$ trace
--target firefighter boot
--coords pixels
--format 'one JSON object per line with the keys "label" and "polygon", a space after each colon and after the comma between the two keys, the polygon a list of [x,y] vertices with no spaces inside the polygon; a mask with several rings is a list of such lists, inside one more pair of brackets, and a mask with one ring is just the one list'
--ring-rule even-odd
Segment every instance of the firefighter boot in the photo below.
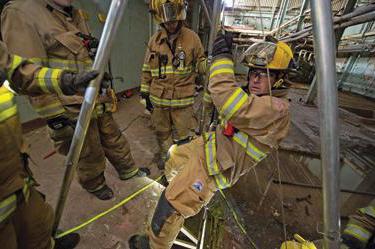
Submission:
{"label": "firefighter boot", "polygon": [[55,244],[54,249],[71,249],[75,248],[78,244],[80,240],[80,235],[77,233],[72,233],[57,239],[55,239]]}
{"label": "firefighter boot", "polygon": [[94,195],[99,199],[102,200],[109,200],[113,198],[114,194],[112,189],[106,185],[104,185],[104,186],[97,190],[91,192],[90,190],[89,192]]}

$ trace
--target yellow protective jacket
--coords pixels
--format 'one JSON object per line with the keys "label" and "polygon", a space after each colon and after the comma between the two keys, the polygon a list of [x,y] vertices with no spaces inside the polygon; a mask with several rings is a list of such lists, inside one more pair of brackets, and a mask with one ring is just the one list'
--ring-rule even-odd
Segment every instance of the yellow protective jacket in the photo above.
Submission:
{"label": "yellow protective jacket", "polygon": [[[246,173],[266,157],[270,153],[277,148],[281,140],[286,137],[289,129],[290,118],[288,102],[284,99],[268,96],[259,97],[245,92],[235,81],[234,72],[234,65],[232,59],[226,58],[215,58],[210,69],[210,75],[208,88],[214,104],[219,112],[223,124],[214,132],[204,134],[206,165],[209,175],[215,176],[216,184],[222,189],[232,186],[238,180],[240,176]],[[230,123],[237,131],[231,136],[223,135],[223,129]]]}
{"label": "yellow protective jacket", "polygon": [[[61,8],[49,0],[15,0],[9,2],[3,10],[1,19],[3,39],[11,53],[18,54],[29,59],[33,62],[51,68],[57,68],[75,71],[81,71],[91,69],[92,63],[87,49],[83,44],[81,38],[76,35],[79,32],[89,34],[82,12],[76,9],[72,9],[72,17]],[[46,118],[51,118],[69,112],[77,113],[84,98],[81,96],[67,96],[60,94],[46,94],[46,95],[30,98],[31,104],[41,117]]]}
{"label": "yellow protective jacket", "polygon": [[[15,196],[11,195],[18,190],[23,188],[25,184],[25,180],[28,176],[21,159],[22,132],[17,110],[14,93],[0,83],[0,88],[0,175],[0,223],[5,219],[7,215],[15,209],[16,201]],[[4,44],[0,42],[0,70],[5,73],[11,88],[18,93],[34,95],[42,94],[61,93],[60,84],[60,78],[62,70],[58,69],[50,69],[34,65],[22,58],[18,56],[8,54]]]}
{"label": "yellow protective jacket", "polygon": [[[204,50],[200,40],[196,33],[186,27],[182,27],[173,41],[175,49],[173,54],[173,46],[168,46],[168,37],[167,32],[163,29],[157,32],[149,41],[142,70],[141,83],[141,92],[150,93],[150,99],[155,106],[164,107],[184,107],[194,104],[195,82],[197,73],[203,73],[205,62]],[[183,57],[182,61],[177,67],[172,65],[174,57],[179,57],[179,55]]]}

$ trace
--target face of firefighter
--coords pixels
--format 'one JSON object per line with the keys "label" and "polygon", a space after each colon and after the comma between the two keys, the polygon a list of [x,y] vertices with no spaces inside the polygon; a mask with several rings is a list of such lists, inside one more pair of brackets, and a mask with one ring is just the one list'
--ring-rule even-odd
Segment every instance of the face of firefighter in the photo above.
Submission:
{"label": "face of firefighter", "polygon": [[55,3],[59,5],[64,7],[68,7],[72,5],[72,2],[75,0],[53,0]]}
{"label": "face of firefighter", "polygon": [[164,23],[164,26],[167,31],[167,32],[172,34],[176,32],[178,27],[179,22],[177,21],[172,21]]}
{"label": "face of firefighter", "polygon": [[269,73],[270,78],[268,81],[268,75],[266,70],[258,69],[251,71],[249,76],[249,92],[256,95],[267,95],[270,93],[269,90],[269,82],[272,87],[276,80],[276,74],[271,72]]}

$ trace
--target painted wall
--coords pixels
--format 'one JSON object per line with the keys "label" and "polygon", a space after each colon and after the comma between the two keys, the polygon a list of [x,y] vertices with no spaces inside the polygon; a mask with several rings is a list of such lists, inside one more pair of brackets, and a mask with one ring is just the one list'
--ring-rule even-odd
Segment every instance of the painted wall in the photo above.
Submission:
{"label": "painted wall", "polygon": [[[138,0],[129,0],[128,6],[125,13],[121,26],[113,47],[111,58],[112,70],[115,78],[115,83],[114,87],[117,92],[136,87],[140,84],[140,73],[145,50],[145,44],[149,38],[149,20],[147,6],[144,1]],[[93,34],[98,38],[102,32],[103,24],[98,21],[97,14],[100,12],[106,13],[109,8],[111,0],[77,0],[75,4],[78,7],[83,9],[89,13],[89,20],[88,22]],[[32,109],[25,97],[17,97],[17,104],[18,102],[22,122],[26,122],[38,118],[38,116]]]}

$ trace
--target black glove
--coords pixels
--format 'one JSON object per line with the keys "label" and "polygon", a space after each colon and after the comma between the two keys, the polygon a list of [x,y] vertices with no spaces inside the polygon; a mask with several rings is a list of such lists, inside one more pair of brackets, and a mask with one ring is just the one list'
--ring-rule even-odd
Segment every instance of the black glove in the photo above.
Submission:
{"label": "black glove", "polygon": [[97,71],[90,71],[82,73],[77,73],[66,71],[62,73],[60,81],[60,86],[63,93],[63,94],[68,95],[73,95],[77,93],[84,93],[85,90],[89,84],[91,80],[95,79],[99,74],[99,72]]}
{"label": "black glove", "polygon": [[219,33],[216,38],[214,42],[213,47],[212,56],[215,57],[219,55],[221,55],[232,56],[232,52],[231,50],[232,48],[233,38],[231,34],[227,33],[225,35],[221,33]]}
{"label": "black glove", "polygon": [[152,112],[154,108],[152,102],[151,102],[149,93],[141,92],[141,95],[140,93],[142,100],[143,98],[146,102],[146,109],[150,112]]}

